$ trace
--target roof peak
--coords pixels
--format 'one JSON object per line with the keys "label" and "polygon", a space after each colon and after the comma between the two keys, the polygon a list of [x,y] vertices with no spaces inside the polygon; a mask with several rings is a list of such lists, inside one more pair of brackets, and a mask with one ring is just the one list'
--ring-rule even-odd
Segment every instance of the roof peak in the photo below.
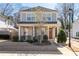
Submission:
{"label": "roof peak", "polygon": [[36,11],[40,9],[42,11],[55,11],[57,10],[52,10],[52,9],[40,6],[35,6],[37,7],[34,7],[23,10],[21,11]]}

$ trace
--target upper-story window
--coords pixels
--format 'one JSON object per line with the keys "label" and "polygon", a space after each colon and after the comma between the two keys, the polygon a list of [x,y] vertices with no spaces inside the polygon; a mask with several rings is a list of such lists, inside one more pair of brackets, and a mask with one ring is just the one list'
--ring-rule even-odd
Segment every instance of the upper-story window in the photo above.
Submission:
{"label": "upper-story window", "polygon": [[43,13],[43,20],[49,22],[55,22],[56,20],[56,14],[55,13],[45,12],[47,13]]}
{"label": "upper-story window", "polygon": [[21,21],[26,21],[26,13],[21,13],[21,17],[20,15],[21,18]]}
{"label": "upper-story window", "polygon": [[52,20],[51,17],[47,17],[47,20],[50,21]]}
{"label": "upper-story window", "polygon": [[27,21],[34,21],[35,19],[35,18],[34,14],[27,14]]}
{"label": "upper-story window", "polygon": [[55,12],[52,16],[52,20],[55,21],[56,21],[56,16]]}
{"label": "upper-story window", "polygon": [[35,19],[35,17],[28,16],[27,19],[27,21],[34,21]]}
{"label": "upper-story window", "polygon": [[52,17],[51,14],[49,14],[45,13],[44,15],[43,13],[43,20],[46,21],[52,21]]}
{"label": "upper-story window", "polygon": [[76,37],[79,37],[79,32],[76,32]]}
{"label": "upper-story window", "polygon": [[28,19],[30,22],[31,18],[32,17],[27,17],[27,21]]}

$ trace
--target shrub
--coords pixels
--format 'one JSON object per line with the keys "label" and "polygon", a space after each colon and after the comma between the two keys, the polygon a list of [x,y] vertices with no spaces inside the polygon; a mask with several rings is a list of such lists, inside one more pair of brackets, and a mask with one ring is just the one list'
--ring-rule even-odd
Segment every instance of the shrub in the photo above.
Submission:
{"label": "shrub", "polygon": [[28,35],[27,38],[27,40],[32,40],[32,36],[30,35]]}
{"label": "shrub", "polygon": [[25,40],[25,36],[21,36],[20,42],[24,42]]}
{"label": "shrub", "polygon": [[43,42],[44,42],[48,41],[48,37],[49,36],[45,35],[43,37]]}
{"label": "shrub", "polygon": [[41,35],[38,35],[37,38],[39,41],[41,39]]}
{"label": "shrub", "polygon": [[41,35],[38,35],[37,38],[40,43]]}
{"label": "shrub", "polygon": [[18,42],[19,40],[18,41],[18,36],[14,36],[12,41],[14,42]]}
{"label": "shrub", "polygon": [[33,36],[29,35],[28,34],[26,42],[33,43],[32,37]]}
{"label": "shrub", "polygon": [[33,42],[38,42],[37,36],[34,36],[33,38]]}
{"label": "shrub", "polygon": [[26,42],[33,43],[33,40],[28,40],[30,39],[26,40]]}
{"label": "shrub", "polygon": [[66,34],[65,34],[64,30],[61,29],[58,34],[57,42],[60,43],[65,43],[67,40]]}

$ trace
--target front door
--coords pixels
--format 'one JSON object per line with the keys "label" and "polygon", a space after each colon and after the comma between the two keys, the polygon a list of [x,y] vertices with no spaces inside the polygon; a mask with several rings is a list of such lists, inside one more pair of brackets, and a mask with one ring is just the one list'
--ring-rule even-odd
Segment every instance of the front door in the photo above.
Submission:
{"label": "front door", "polygon": [[54,38],[52,36],[52,28],[49,28],[49,39],[50,39]]}

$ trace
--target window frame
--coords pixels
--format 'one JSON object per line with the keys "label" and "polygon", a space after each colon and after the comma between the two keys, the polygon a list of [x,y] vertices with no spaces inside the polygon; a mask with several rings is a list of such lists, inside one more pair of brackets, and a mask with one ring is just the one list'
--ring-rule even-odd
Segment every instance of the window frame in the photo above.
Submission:
{"label": "window frame", "polygon": [[76,32],[76,37],[79,37],[79,32]]}
{"label": "window frame", "polygon": [[[35,21],[35,15],[30,13],[29,15],[28,13],[26,17],[27,21],[27,22],[31,22]],[[29,16],[30,20],[27,19]]]}

